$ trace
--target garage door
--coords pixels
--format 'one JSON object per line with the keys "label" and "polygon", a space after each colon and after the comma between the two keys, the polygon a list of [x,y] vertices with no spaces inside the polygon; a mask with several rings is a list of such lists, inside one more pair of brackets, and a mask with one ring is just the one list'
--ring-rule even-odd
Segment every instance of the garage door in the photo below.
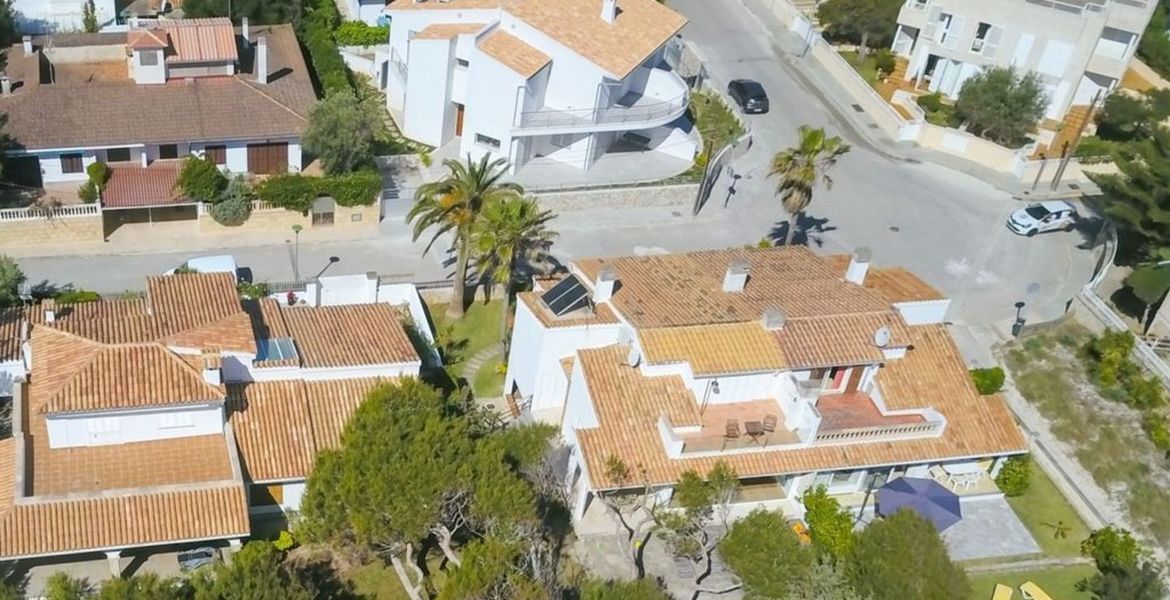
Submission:
{"label": "garage door", "polygon": [[285,141],[278,143],[250,144],[247,147],[248,165],[248,171],[254,174],[267,174],[284,173],[288,171],[288,145]]}

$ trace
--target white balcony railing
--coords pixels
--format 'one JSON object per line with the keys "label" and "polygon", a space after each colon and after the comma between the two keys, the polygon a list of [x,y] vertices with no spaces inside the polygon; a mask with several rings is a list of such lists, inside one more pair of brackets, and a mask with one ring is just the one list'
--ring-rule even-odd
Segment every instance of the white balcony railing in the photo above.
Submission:
{"label": "white balcony railing", "polygon": [[667,69],[647,69],[645,84],[640,92],[630,92],[610,105],[581,109],[560,109],[548,107],[527,111],[517,111],[513,127],[523,130],[548,129],[575,129],[586,130],[609,129],[616,125],[644,125],[648,127],[669,122],[683,114],[689,104],[689,91],[684,81],[676,74]]}

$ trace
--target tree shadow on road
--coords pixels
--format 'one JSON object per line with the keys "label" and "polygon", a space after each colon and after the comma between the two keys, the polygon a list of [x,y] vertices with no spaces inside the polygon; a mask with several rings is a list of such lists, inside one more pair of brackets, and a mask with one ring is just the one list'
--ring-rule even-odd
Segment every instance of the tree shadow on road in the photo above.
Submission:
{"label": "tree shadow on road", "polygon": [[[829,219],[811,216],[803,213],[798,219],[796,230],[793,240],[793,245],[814,245],[818,247],[824,246],[823,234],[838,229],[834,226],[828,225]],[[766,239],[770,240],[773,245],[783,245],[788,233],[789,222],[785,220],[774,224]]]}

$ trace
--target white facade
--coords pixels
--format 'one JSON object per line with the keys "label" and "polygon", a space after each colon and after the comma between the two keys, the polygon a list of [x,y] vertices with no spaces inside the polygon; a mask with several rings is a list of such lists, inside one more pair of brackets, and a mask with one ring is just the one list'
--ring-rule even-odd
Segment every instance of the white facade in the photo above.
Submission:
{"label": "white facade", "polygon": [[[406,136],[435,147],[457,145],[457,156],[504,158],[517,170],[538,157],[586,170],[619,142],[647,150],[664,151],[688,161],[694,157],[698,144],[680,124],[688,103],[688,85],[666,64],[664,46],[651,53],[629,74],[614,74],[503,9],[449,10],[389,10],[392,21],[388,54],[379,68],[388,106]],[[540,68],[528,73],[504,62],[508,58],[484,49],[485,40],[503,33],[520,41],[531,55],[548,59]],[[466,24],[467,30],[445,37],[419,33],[436,24]]]}
{"label": "white facade", "polygon": [[[125,165],[146,167],[160,158],[160,144],[140,144],[98,147],[42,150],[23,153],[22,156],[33,156],[38,157],[43,183],[82,182],[89,179],[85,169],[95,162],[103,162],[112,166]],[[281,138],[240,141],[176,143],[179,159],[188,155],[203,156],[207,146],[223,146],[226,160],[220,167],[225,173],[249,173],[248,145],[282,142],[287,144],[287,157],[288,173],[300,172],[303,159],[302,148],[299,138]],[[109,149],[128,149],[130,161],[110,162]],[[69,157],[81,155],[83,169],[66,173],[65,165]],[[66,156],[66,162],[61,161]]]}
{"label": "white facade", "polygon": [[[12,7],[18,31],[26,33],[75,32],[84,30],[84,0],[13,0]],[[117,15],[116,0],[94,0],[95,11],[99,26],[104,27],[113,24]]]}
{"label": "white facade", "polygon": [[222,402],[202,405],[160,407],[146,410],[123,410],[76,414],[56,414],[47,416],[46,421],[50,447],[58,448],[102,446],[207,435],[222,434],[225,417]]}
{"label": "white facade", "polygon": [[969,78],[989,67],[1011,67],[1039,75],[1047,92],[1046,118],[1061,120],[1071,105],[1089,105],[1098,91],[1108,92],[1115,88],[1126,70],[1156,3],[1152,0],[984,0],[977,2],[958,0],[907,0],[900,13],[892,50],[910,60],[907,78],[954,99]]}

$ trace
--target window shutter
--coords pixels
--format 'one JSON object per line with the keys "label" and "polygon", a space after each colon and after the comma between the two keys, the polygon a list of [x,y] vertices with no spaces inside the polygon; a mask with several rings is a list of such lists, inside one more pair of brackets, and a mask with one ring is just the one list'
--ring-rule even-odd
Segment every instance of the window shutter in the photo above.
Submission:
{"label": "window shutter", "polygon": [[993,26],[988,32],[986,37],[982,54],[985,57],[989,59],[994,59],[999,46],[1002,33],[1002,28]]}
{"label": "window shutter", "polygon": [[946,31],[946,36],[943,46],[949,49],[955,49],[964,26],[964,20],[957,16],[952,16],[950,24]]}
{"label": "window shutter", "polygon": [[938,25],[941,11],[936,7],[931,7],[928,12],[926,20],[926,24],[923,33],[926,39],[934,40]]}

